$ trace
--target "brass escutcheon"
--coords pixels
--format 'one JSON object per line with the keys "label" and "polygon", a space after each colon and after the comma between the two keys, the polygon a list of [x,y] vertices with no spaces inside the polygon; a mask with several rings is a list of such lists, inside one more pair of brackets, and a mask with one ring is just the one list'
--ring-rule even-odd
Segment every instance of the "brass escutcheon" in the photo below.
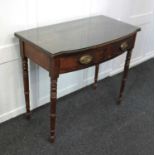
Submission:
{"label": "brass escutcheon", "polygon": [[122,51],[126,51],[128,47],[128,43],[127,42],[123,42],[120,47]]}
{"label": "brass escutcheon", "polygon": [[85,64],[85,65],[90,63],[91,61],[92,63],[93,57],[90,55],[84,55],[79,59],[81,60],[79,60],[81,64]]}

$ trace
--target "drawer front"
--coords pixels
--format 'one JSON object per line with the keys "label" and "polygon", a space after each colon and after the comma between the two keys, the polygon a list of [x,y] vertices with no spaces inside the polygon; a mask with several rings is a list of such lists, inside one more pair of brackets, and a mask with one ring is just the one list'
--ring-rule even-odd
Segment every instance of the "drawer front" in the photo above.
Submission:
{"label": "drawer front", "polygon": [[131,37],[117,41],[116,42],[105,45],[104,46],[93,49],[86,50],[79,53],[71,54],[69,56],[69,54],[62,56],[60,56],[60,73],[63,73],[73,71],[80,69],[83,69],[108,60],[113,58],[123,53],[128,50],[133,48],[134,46],[135,36],[133,36]]}

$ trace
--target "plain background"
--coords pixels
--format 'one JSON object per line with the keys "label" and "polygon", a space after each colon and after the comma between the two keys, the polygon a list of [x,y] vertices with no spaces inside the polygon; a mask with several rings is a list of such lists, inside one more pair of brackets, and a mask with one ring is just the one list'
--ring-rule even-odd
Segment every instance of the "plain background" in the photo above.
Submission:
{"label": "plain background", "polygon": [[[21,61],[19,53],[19,46],[17,38],[14,37],[14,32],[27,29],[61,22],[100,14],[106,15],[131,24],[142,27],[142,31],[137,35],[136,46],[133,53],[131,64],[133,66],[153,57],[153,53],[154,49],[153,44],[153,0],[89,0],[19,0],[0,0],[0,122],[2,122],[25,112],[25,103],[24,99],[22,78]],[[31,62],[30,63],[30,79],[31,101],[31,107],[34,108],[49,102],[49,75],[46,71]],[[61,75],[58,81],[58,98],[92,83],[94,74],[94,67],[87,69],[62,75]],[[105,63],[101,65],[100,70],[99,79],[116,74],[122,71],[125,57],[125,54],[113,60]]]}

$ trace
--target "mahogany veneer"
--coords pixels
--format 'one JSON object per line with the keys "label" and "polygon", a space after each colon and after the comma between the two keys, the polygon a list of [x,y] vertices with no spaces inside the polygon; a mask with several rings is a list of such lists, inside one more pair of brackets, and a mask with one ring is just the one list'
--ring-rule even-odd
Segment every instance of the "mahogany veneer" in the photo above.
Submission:
{"label": "mahogany veneer", "polygon": [[51,142],[55,142],[56,111],[57,91],[57,80],[60,74],[87,68],[91,66],[95,65],[94,89],[96,88],[99,68],[99,64],[114,58],[120,55],[125,52],[127,53],[124,69],[123,77],[120,91],[118,101],[117,103],[121,103],[126,81],[129,68],[130,61],[132,50],[134,47],[137,32],[140,31],[140,28],[124,23],[108,17],[102,16],[94,16],[96,17],[91,17],[68,22],[53,25],[37,28],[15,33],[15,35],[19,38],[20,42],[20,48],[23,65],[23,70],[24,90],[26,102],[27,118],[30,118],[29,86],[28,65],[28,58],[48,71],[51,81],[51,89],[50,93],[51,95],[50,99],[51,103],[50,121],[51,128],[50,132],[51,136],[50,135]]}

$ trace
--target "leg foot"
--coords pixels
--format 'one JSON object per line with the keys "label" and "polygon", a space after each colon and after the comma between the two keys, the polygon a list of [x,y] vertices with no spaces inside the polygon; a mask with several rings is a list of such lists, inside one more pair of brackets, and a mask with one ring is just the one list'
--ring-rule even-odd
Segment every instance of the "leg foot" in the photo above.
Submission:
{"label": "leg foot", "polygon": [[50,142],[53,143],[55,142],[55,137],[53,136],[50,137]]}
{"label": "leg foot", "polygon": [[117,102],[117,105],[120,105],[122,102],[122,98],[119,98]]}
{"label": "leg foot", "polygon": [[96,89],[97,87],[97,83],[94,83],[93,85],[93,89]]}
{"label": "leg foot", "polygon": [[29,112],[30,113],[26,113],[26,119],[29,120],[31,119],[31,113]]}

